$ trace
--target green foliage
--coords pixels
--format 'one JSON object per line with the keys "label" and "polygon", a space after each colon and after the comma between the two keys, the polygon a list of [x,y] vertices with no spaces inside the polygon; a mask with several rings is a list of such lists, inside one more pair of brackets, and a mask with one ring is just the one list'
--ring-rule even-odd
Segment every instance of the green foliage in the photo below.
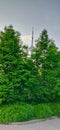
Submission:
{"label": "green foliage", "polygon": [[3,32],[0,32],[0,104],[7,104],[12,103],[16,101],[20,101],[28,103],[50,102],[57,101],[57,99],[60,99],[60,52],[55,45],[54,41],[50,39],[49,39],[48,35],[47,30],[44,29],[41,34],[38,40],[31,56],[30,58],[28,55],[28,47],[22,44],[20,37],[20,34],[14,30],[12,25],[5,27]]}
{"label": "green foliage", "polygon": [[35,118],[39,119],[53,117],[51,116],[56,116],[60,117],[60,103],[56,103],[52,102],[54,103],[46,103],[35,105],[34,109],[35,113]]}
{"label": "green foliage", "polygon": [[54,115],[60,117],[60,103],[53,103],[49,105],[51,106],[51,108],[54,113]]}
{"label": "green foliage", "polygon": [[[12,25],[5,27],[3,33],[1,30],[0,35],[0,123],[4,123],[24,121],[32,119],[41,118],[45,118],[53,116],[60,116],[60,72],[60,52],[56,46],[53,40],[49,39],[48,35],[47,30],[44,29],[41,34],[31,55],[31,57],[28,56],[28,47],[22,44],[20,37],[20,33],[14,30]],[[33,104],[38,104],[36,105],[31,105]],[[53,103],[48,103],[51,102]],[[31,104],[26,104],[29,103]]]}
{"label": "green foliage", "polygon": [[55,45],[54,41],[50,39],[49,38],[46,30],[43,30],[40,37],[39,37],[38,41],[36,45],[36,49],[35,47],[34,52],[32,55],[32,59],[34,60],[34,64],[36,67],[37,68],[40,80],[39,86],[40,90],[39,88],[40,92],[40,101],[42,101],[47,102],[56,100],[56,97],[58,97],[58,93],[60,93],[57,91],[60,91],[60,77],[59,79],[60,75],[60,52],[59,52],[57,47]]}
{"label": "green foliage", "polygon": [[22,45],[19,35],[19,33],[14,30],[13,27],[14,26],[8,26],[10,27],[5,27],[4,32],[0,32],[0,51],[1,49],[0,54],[0,63],[1,67],[0,72],[0,98],[1,102],[0,100],[1,104],[3,102],[7,103],[12,102],[18,100],[20,100],[20,94],[22,93],[22,89],[24,80],[23,81],[24,77],[25,76],[23,76],[25,72],[24,67],[25,69],[25,55],[24,57],[25,53],[27,58],[27,53],[24,51],[26,51],[26,47]]}
{"label": "green foliage", "polygon": [[16,103],[12,105],[7,105],[4,107],[5,106],[0,107],[0,123],[6,123],[13,122],[17,122],[29,120],[34,118],[34,107],[32,105],[21,103]]}
{"label": "green foliage", "polygon": [[0,123],[6,123],[15,122],[19,122],[26,121],[34,119],[41,119],[48,118],[54,116],[59,116],[60,118],[60,103],[47,103],[35,105],[20,103],[16,103],[14,104],[7,105],[3,106],[0,106]]}
{"label": "green foliage", "polygon": [[34,109],[35,113],[35,117],[38,119],[39,118],[46,118],[50,117],[54,115],[54,113],[51,108],[50,105],[51,104],[47,104],[43,103],[45,104],[40,104],[36,105]]}

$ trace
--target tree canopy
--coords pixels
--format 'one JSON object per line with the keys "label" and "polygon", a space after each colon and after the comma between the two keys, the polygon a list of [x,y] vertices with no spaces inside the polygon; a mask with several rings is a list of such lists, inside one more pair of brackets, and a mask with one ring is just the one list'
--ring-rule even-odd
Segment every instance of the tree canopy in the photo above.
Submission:
{"label": "tree canopy", "polygon": [[26,102],[46,102],[55,101],[60,98],[60,52],[56,46],[53,40],[48,37],[48,35],[47,30],[44,29],[41,34],[37,41],[36,45],[30,57],[28,55],[28,47],[22,44],[24,43],[21,42],[20,33],[16,31],[15,31],[12,25],[9,26],[4,28],[4,31],[1,31],[0,34],[0,104],[5,103],[11,103],[16,101],[21,102],[19,101]]}

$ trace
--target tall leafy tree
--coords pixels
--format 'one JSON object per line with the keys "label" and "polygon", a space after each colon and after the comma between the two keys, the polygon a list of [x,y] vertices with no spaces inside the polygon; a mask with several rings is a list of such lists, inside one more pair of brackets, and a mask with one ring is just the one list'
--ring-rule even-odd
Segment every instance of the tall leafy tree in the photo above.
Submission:
{"label": "tall leafy tree", "polygon": [[[1,94],[0,96],[3,100],[4,98],[5,103],[6,102],[12,101],[11,102],[15,100],[19,100],[20,99],[20,95],[22,91],[23,83],[22,84],[23,80],[23,76],[22,76],[24,69],[25,60],[25,56],[27,56],[26,51],[25,52],[26,48],[22,45],[20,38],[20,36],[19,32],[17,32],[14,30],[12,25],[9,26],[4,28],[4,32],[0,32],[0,62],[1,68],[0,72],[1,71],[0,75],[1,73],[2,77],[0,84],[1,84],[0,87]],[[4,86],[4,88],[2,91],[2,86]]]}
{"label": "tall leafy tree", "polygon": [[46,57],[45,55],[45,60],[42,66],[42,80],[43,78],[42,86],[44,86],[46,93],[47,94],[43,94],[48,97],[46,97],[47,99],[52,101],[53,99],[54,101],[57,95],[56,94],[57,91],[55,91],[59,88],[57,87],[58,85],[59,76],[58,78],[59,63],[60,59],[58,55],[59,52],[58,52],[57,48],[52,40],[51,41],[51,42],[47,50]]}
{"label": "tall leafy tree", "polygon": [[58,73],[60,60],[59,52],[56,46],[55,45],[54,41],[50,39],[49,39],[47,31],[44,29],[41,34],[37,42],[36,47],[33,54],[32,53],[32,57],[34,61],[35,67],[37,68],[40,79],[40,90],[39,88],[40,94],[40,99],[44,101],[49,101],[49,100],[51,101],[55,99],[56,97],[56,93],[58,88],[57,85],[59,80],[60,82],[58,74],[59,72]]}

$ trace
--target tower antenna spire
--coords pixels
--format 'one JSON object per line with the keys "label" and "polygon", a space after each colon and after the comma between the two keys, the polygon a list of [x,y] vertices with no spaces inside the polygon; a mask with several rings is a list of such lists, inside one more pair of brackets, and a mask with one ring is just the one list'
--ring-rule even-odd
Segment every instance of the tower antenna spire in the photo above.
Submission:
{"label": "tower antenna spire", "polygon": [[34,48],[33,44],[34,42],[34,27],[32,27],[32,38],[31,36],[32,40],[31,38],[31,45],[29,49],[31,53],[32,52]]}
{"label": "tower antenna spire", "polygon": [[34,27],[32,27],[32,41],[31,45],[33,46],[34,36]]}

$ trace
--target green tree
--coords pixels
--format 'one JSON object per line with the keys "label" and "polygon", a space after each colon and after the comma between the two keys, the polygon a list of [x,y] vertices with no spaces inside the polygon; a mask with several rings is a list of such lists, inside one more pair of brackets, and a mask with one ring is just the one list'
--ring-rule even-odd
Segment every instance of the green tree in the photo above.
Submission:
{"label": "green tree", "polygon": [[[40,90],[39,88],[40,95],[40,99],[44,101],[50,101],[55,100],[55,99],[57,95],[57,91],[58,89],[59,91],[60,87],[58,87],[58,82],[60,82],[58,74],[59,72],[59,67],[60,69],[59,65],[60,61],[60,57],[59,52],[56,46],[55,45],[54,41],[50,39],[49,38],[46,30],[43,30],[37,42],[36,47],[34,50],[34,54],[33,52],[32,57],[33,58],[35,67],[37,68],[40,79]],[[60,86],[60,83],[59,84]]]}
{"label": "green tree", "polygon": [[59,67],[59,63],[60,59],[58,55],[59,52],[58,52],[57,48],[52,40],[51,41],[51,42],[48,48],[46,53],[45,60],[42,66],[42,77],[43,83],[42,81],[42,86],[44,86],[46,93],[47,94],[44,94],[48,100],[52,101],[55,100],[55,99],[57,95],[56,93],[57,93],[58,86],[58,82],[59,78],[58,75]]}
{"label": "green tree", "polygon": [[25,80],[23,94],[24,100],[27,102],[36,102],[39,94],[38,95],[39,91],[39,86],[38,88],[39,84],[39,78],[37,69],[35,68],[33,60],[30,58],[28,58],[27,61],[27,63],[25,67],[26,70],[25,75]]}
{"label": "green tree", "polygon": [[[22,93],[23,85],[23,79],[24,67],[26,57],[25,59],[26,56],[27,58],[26,47],[22,45],[20,38],[20,36],[19,32],[17,32],[14,30],[12,25],[4,28],[4,32],[0,32],[0,60],[1,70],[0,75],[3,75],[1,76],[0,77],[1,77],[0,88],[0,98],[1,98],[6,102],[11,102],[15,100],[20,100],[20,94]],[[4,89],[3,87],[4,85]]]}

